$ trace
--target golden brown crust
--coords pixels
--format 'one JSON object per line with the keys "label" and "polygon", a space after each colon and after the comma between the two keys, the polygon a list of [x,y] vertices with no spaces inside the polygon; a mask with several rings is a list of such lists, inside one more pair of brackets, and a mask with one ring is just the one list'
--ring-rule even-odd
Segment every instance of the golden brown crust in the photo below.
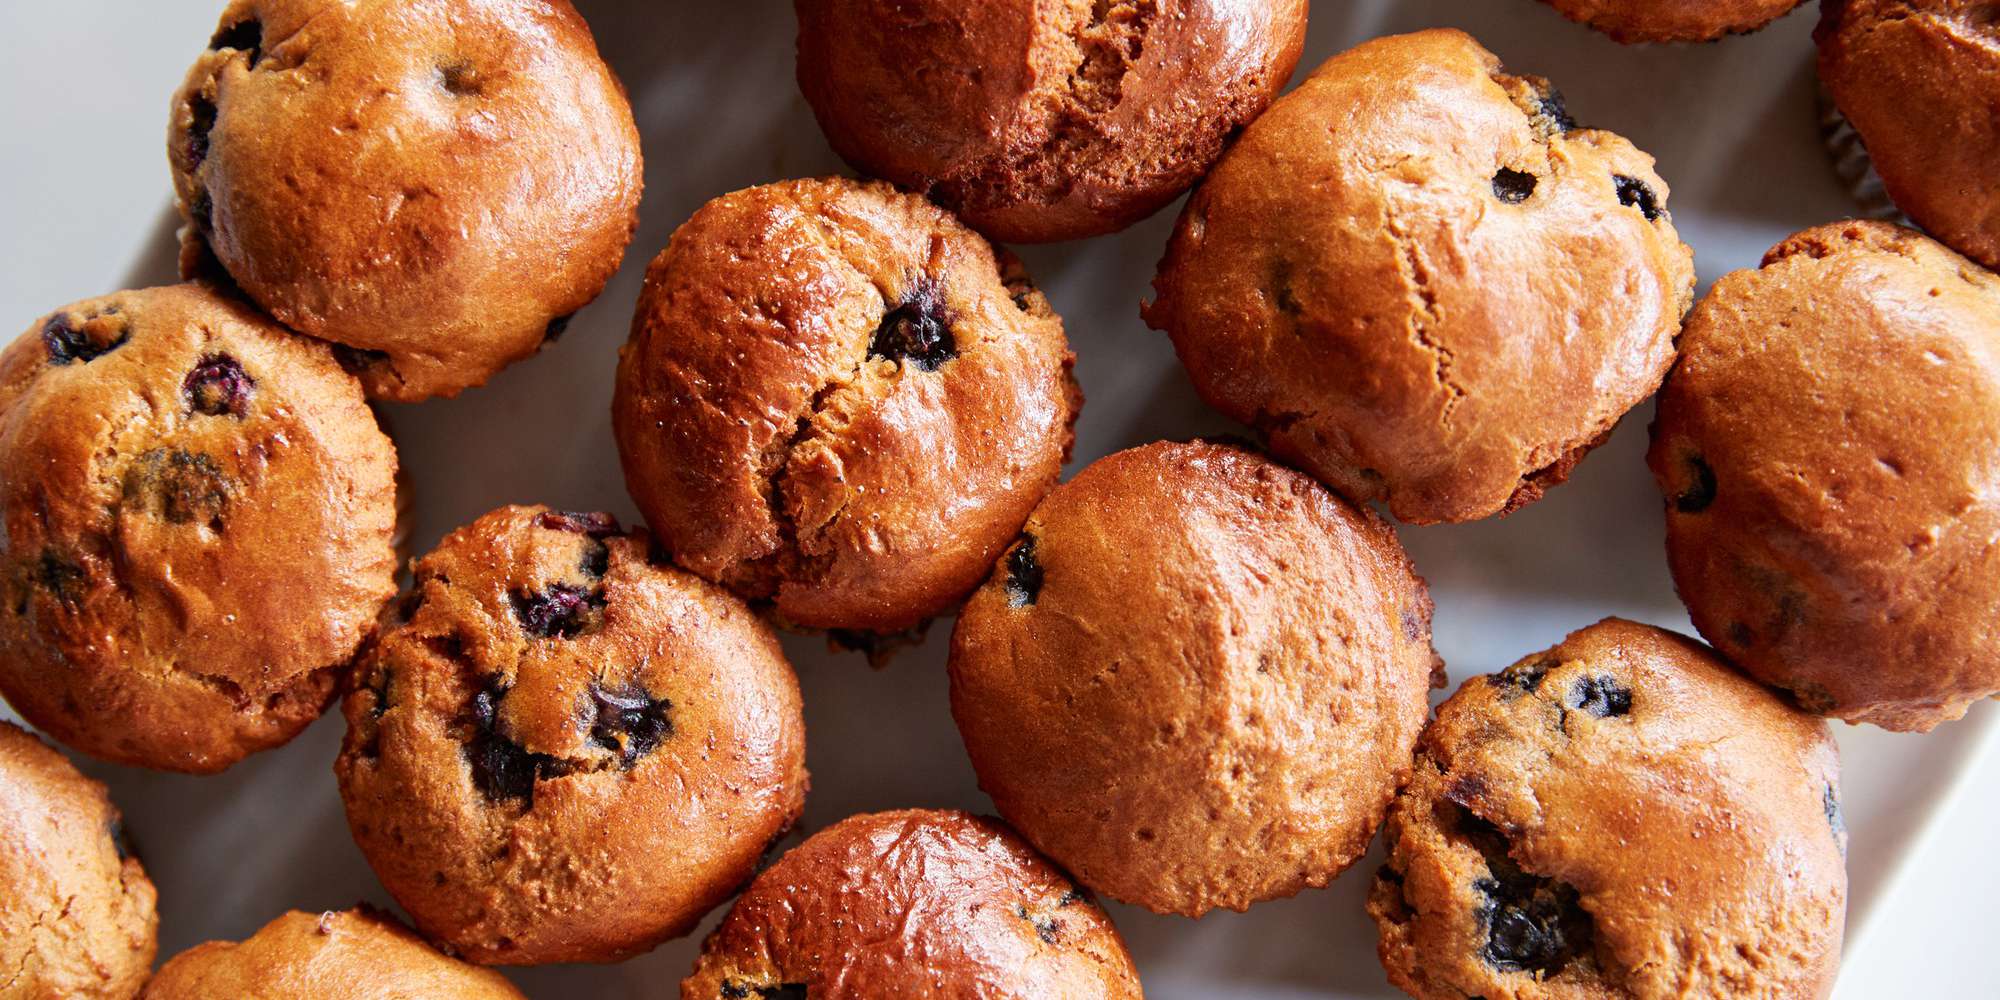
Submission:
{"label": "golden brown crust", "polygon": [[816,834],[759,875],[708,939],[694,971],[681,985],[681,1000],[729,1000],[774,996],[837,1000],[912,997],[1006,1000],[1057,997],[1079,1000],[1139,1000],[1140,982],[1122,940],[1104,912],[1048,862],[997,821],[946,811],[901,811],[852,817]]}
{"label": "golden brown crust", "polygon": [[319,716],[334,695],[335,675],[373,630],[377,610],[394,594],[395,451],[369,411],[357,382],[339,369],[325,345],[289,334],[253,310],[198,285],[120,293],[72,305],[38,322],[0,356],[0,509],[5,518],[4,604],[0,604],[0,690],[27,720],[79,751],[125,764],[199,773],[220,771],[248,754],[284,743]]}
{"label": "golden brown crust", "polygon": [[[890,633],[907,630],[948,609],[976,585],[1060,472],[1080,403],[1059,316],[984,240],[934,205],[884,184],[828,179],[773,184],[722,196],[695,213],[652,265],[619,369],[613,416],[629,490],[664,545],[681,564],[750,598],[773,603],[779,617],[796,626]],[[943,347],[905,356],[887,347],[941,334]]]}
{"label": "golden brown crust", "polygon": [[1573,634],[1564,643],[1495,675],[1470,680],[1439,709],[1419,747],[1415,779],[1392,808],[1385,834],[1391,853],[1368,904],[1381,932],[1380,954],[1393,983],[1420,1000],[1461,1000],[1469,995],[1539,1000],[1623,1000],[1660,997],[1815,998],[1830,994],[1839,963],[1846,900],[1845,841],[1838,808],[1838,753],[1825,727],[1734,672],[1700,644],[1662,630],[1613,619]]}
{"label": "golden brown crust", "polygon": [[1417,523],[1474,520],[1518,506],[1560,480],[1581,452],[1656,388],[1672,360],[1674,335],[1693,294],[1691,252],[1679,242],[1665,209],[1668,193],[1647,156],[1613,133],[1573,128],[1545,81],[1504,75],[1497,59],[1460,31],[1440,30],[1374,40],[1329,61],[1250,127],[1189,203],[1162,263],[1146,321],[1169,334],[1203,397],[1224,413],[1259,429],[1272,449],[1356,500],[1384,499],[1398,518]]}
{"label": "golden brown crust", "polygon": [[1437,662],[1430,646],[1431,599],[1386,523],[1300,474],[1235,446],[1201,443],[1149,445],[1099,460],[1052,494],[1029,520],[1024,537],[962,611],[950,652],[952,708],[981,783],[1009,822],[1092,889],[1157,911],[1193,916],[1321,887],[1361,855],[1407,772]]}
{"label": "golden brown crust", "polygon": [[1802,4],[1805,0],[1544,0],[1566,17],[1605,33],[1620,43],[1673,42],[1704,42],[1761,29]]}
{"label": "golden brown crust", "polygon": [[1306,0],[987,0],[795,0],[799,21],[799,81],[834,149],[861,170],[933,196],[987,236],[1006,242],[1047,242],[1112,233],[1160,209],[1196,182],[1219,157],[1232,134],[1260,114],[1290,78],[1304,44]]}
{"label": "golden brown crust", "polygon": [[459,393],[539,349],[573,313],[594,299],[616,269],[632,236],[642,181],[639,138],[621,86],[598,55],[588,27],[567,0],[232,0],[210,49],[197,60],[173,105],[168,148],[188,243],[183,270],[194,278],[207,254],[254,300],[292,329],[336,342],[373,397],[406,401]]}
{"label": "golden brown crust", "polygon": [[1990,268],[2000,268],[2000,187],[1994,166],[2000,155],[2000,37],[2000,10],[1981,0],[1825,0],[1817,32],[1820,77],[1841,112],[1861,136],[1873,165],[1895,204],[1937,238]]}
{"label": "golden brown crust", "polygon": [[352,832],[379,877],[427,937],[482,965],[619,961],[686,931],[751,876],[763,851],[799,816],[806,791],[802,708],[797,682],[771,630],[734,597],[679,570],[651,564],[646,533],[623,534],[609,516],[507,506],[455,532],[415,565],[416,588],[360,666],[343,708],[350,728],[336,769]]}
{"label": "golden brown crust", "polygon": [[1963,714],[1971,702],[2000,694],[2000,443],[2000,279],[1913,231],[1882,223],[1848,222],[1806,230],[1773,249],[1762,268],[1724,276],[1690,317],[1678,366],[1661,396],[1650,463],[1666,497],[1670,564],[1695,625],[1729,659],[1814,712],[1901,730],[1926,730]]}
{"label": "golden brown crust", "polygon": [[496,972],[471,966],[439,954],[393,919],[365,908],[314,915],[295,911],[278,918],[241,943],[209,942],[190,949],[166,963],[141,996],[143,1000],[496,1000],[525,1000],[524,996]]}
{"label": "golden brown crust", "polygon": [[20,728],[0,721],[0,1000],[131,1000],[150,972],[156,949],[156,892],[138,860],[125,854],[118,812],[101,784],[82,775],[63,756]]}

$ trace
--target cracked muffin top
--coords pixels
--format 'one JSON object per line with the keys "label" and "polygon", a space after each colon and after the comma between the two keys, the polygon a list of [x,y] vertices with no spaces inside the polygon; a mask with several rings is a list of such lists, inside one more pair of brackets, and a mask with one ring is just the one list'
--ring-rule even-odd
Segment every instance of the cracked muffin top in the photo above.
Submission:
{"label": "cracked muffin top", "polygon": [[2000,64],[2000,7],[1987,0],[1825,0],[1817,32],[1819,77],[1838,108],[1864,141],[1869,159],[1897,207],[1943,242],[1990,268],[2000,268],[2000,182],[1996,182],[1994,165],[2000,156]]}
{"label": "cracked muffin top", "polygon": [[681,1000],[805,1000],[871,1000],[883,997],[916,996],[1005,1000],[1058,997],[1080,1000],[1139,1000],[1141,985],[1121,937],[1099,906],[1000,822],[951,811],[902,811],[855,816],[815,834],[760,874],[705,943],[694,972],[681,984]]}
{"label": "cracked muffin top", "polygon": [[604,288],[632,237],[642,181],[639,139],[622,87],[599,56],[587,26],[567,0],[233,0],[173,102],[167,147],[184,227],[183,273],[230,280],[284,325],[340,345],[339,356],[374,398],[406,401],[456,394],[535,352]]}
{"label": "cracked muffin top", "polygon": [[1808,711],[1900,730],[1925,730],[1963,715],[1970,703],[2000,694],[2000,388],[2000,279],[1914,231],[1883,223],[1847,222],[1809,229],[1774,247],[1761,268],[1725,275],[1689,318],[1680,362],[1661,395],[1650,462],[1667,501],[1668,553],[1676,584],[1700,632],[1733,662],[1768,684],[1787,690]]}
{"label": "cracked muffin top", "polygon": [[1666,209],[1668,192],[1647,156],[1614,134],[1576,127],[1545,80],[1503,74],[1498,60],[1461,31],[1435,30],[1371,41],[1330,60],[1250,127],[1185,208],[1160,269],[1146,320],[1168,333],[1202,396],[1227,416],[1255,427],[1272,450],[1358,501],[1383,500],[1398,518],[1415,523],[1472,520],[1522,507],[1556,484],[1665,376],[1694,283],[1691,252],[1677,238]]}
{"label": "cracked muffin top", "polygon": [[364,907],[350,911],[313,914],[294,911],[276,919],[242,943],[210,942],[194,947],[167,962],[146,988],[141,1000],[213,1000],[226,997],[272,1000],[525,1000],[524,996],[495,971],[476,968],[438,953],[390,917]]}
{"label": "cracked muffin top", "polygon": [[25,719],[76,750],[117,763],[196,773],[218,772],[251,753],[284,743],[320,715],[334,695],[335,677],[373,629],[377,611],[394,594],[395,456],[353,377],[341,371],[325,345],[288,334],[251,309],[199,285],[122,292],[69,306],[39,321],[0,355],[0,514],[6,521],[0,558],[0,691]]}
{"label": "cracked muffin top", "polygon": [[125,847],[120,817],[101,784],[84,776],[63,756],[16,726],[0,721],[0,998],[7,1000],[131,1000],[150,972],[156,949],[156,892],[140,863]]}
{"label": "cracked muffin top", "polygon": [[859,169],[930,195],[960,214],[973,228],[1004,242],[1042,242],[1082,238],[1117,231],[1167,205],[1208,171],[1236,131],[1260,114],[1289,79],[1302,51],[1307,0],[903,0],[798,0],[800,85],[835,150]]}
{"label": "cracked muffin top", "polygon": [[1406,779],[1437,663],[1430,642],[1431,599],[1387,523],[1303,475],[1239,447],[1200,442],[1148,445],[1095,462],[1039,505],[1020,539],[961,613],[950,650],[951,707],[980,782],[1009,823],[1094,891],[1159,912],[1196,916],[1216,907],[1236,909],[1326,884],[1364,853],[1394,792]]}
{"label": "cracked muffin top", "polygon": [[774,610],[794,626],[878,634],[906,631],[947,610],[980,582],[1036,503],[1057,481],[1081,402],[1060,320],[1013,262],[932,203],[882,184],[826,179],[785,182],[736,192],[708,203],[677,231],[650,269],[617,376],[614,423],[629,490],[660,541],[680,564]]}
{"label": "cracked muffin top", "polygon": [[349,730],[335,769],[352,833],[378,876],[427,937],[482,965],[619,961],[685,932],[753,875],[762,853],[797,819],[806,791],[802,707],[797,682],[770,629],[735,597],[682,571],[651,563],[645,532],[623,533],[612,516],[506,506],[453,533],[415,565],[415,586],[360,664],[343,705]]}
{"label": "cracked muffin top", "polygon": [[1525,658],[1500,674],[1471,679],[1438,710],[1418,749],[1415,778],[1391,810],[1386,832],[1390,858],[1374,882],[1368,906],[1380,929],[1380,955],[1393,983],[1419,1000],[1507,997],[1522,1000],[1825,997],[1832,991],[1842,943],[1847,888],[1836,748],[1824,726],[1733,671],[1698,643],[1662,630],[1613,619],[1578,632],[1550,651]]}
{"label": "cracked muffin top", "polygon": [[1667,42],[1708,42],[1730,34],[1748,33],[1764,27],[1802,4],[1805,0],[1544,0],[1566,17],[1600,31],[1622,43]]}

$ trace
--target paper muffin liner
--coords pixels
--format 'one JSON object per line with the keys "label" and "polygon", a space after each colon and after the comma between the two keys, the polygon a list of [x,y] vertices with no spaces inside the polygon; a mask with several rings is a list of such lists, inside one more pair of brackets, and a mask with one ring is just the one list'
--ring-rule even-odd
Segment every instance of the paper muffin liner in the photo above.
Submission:
{"label": "paper muffin liner", "polygon": [[1908,225],[1913,225],[1893,201],[1874,167],[1861,136],[1835,104],[1830,93],[1822,84],[1817,89],[1818,124],[1823,146],[1844,189],[1857,204],[1857,217]]}

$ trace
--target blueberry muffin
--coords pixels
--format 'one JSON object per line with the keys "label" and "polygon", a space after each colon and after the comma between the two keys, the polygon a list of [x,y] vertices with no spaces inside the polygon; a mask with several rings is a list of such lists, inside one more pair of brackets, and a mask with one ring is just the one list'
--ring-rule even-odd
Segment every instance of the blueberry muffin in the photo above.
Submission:
{"label": "blueberry muffin", "polygon": [[987,0],[798,0],[800,85],[835,150],[861,170],[931,195],[996,241],[1041,242],[1082,238],[1117,231],[1167,205],[1208,171],[1236,131],[1260,114],[1289,79],[1302,50],[1307,16],[1307,0]]}
{"label": "blueberry muffin", "polygon": [[935,205],[884,184],[825,179],[766,185],[717,198],[682,226],[649,271],[630,340],[620,355],[613,421],[630,492],[664,547],[685,567],[770,607],[791,626],[875,634],[901,633],[952,607],[976,586],[1060,473],[1081,401],[1060,319],[1007,258]]}
{"label": "blueberry muffin", "polygon": [[1734,672],[1698,643],[1662,630],[1613,619],[1577,632],[1552,650],[1526,658],[1500,674],[1470,680],[1440,708],[1419,746],[1415,778],[1391,811],[1385,832],[1391,856],[1376,878],[1367,907],[1380,928],[1380,954],[1392,983],[1420,1000],[1705,997],[1711,998],[1826,997],[1833,987],[1842,943],[1847,885],[1836,748],[1825,727]]}
{"label": "blueberry muffin", "polygon": [[63,756],[20,728],[0,721],[0,972],[0,1000],[131,1000],[146,979],[156,953],[156,892],[140,863],[125,847],[120,817],[101,784],[82,775]]}
{"label": "blueberry muffin", "polygon": [[797,682],[770,629],[736,598],[679,570],[653,564],[644,532],[624,533],[610,516],[506,506],[455,532],[415,565],[415,587],[360,665],[344,706],[349,732],[335,767],[351,830],[374,870],[428,938],[481,965],[618,961],[685,932],[751,877],[762,854],[798,817],[806,790],[802,709]]}
{"label": "blueberry muffin", "polygon": [[1990,268],[2000,268],[2000,173],[1993,167],[2000,154],[2000,60],[2000,7],[1980,0],[1825,0],[1817,32],[1820,78],[1838,108],[1860,136],[1888,194],[1909,217],[1951,247]]}
{"label": "blueberry muffin", "polygon": [[1430,645],[1430,597],[1386,523],[1302,475],[1237,446],[1155,443],[1093,463],[1040,505],[987,584],[968,601],[954,633],[949,664],[952,709],[981,784],[1010,823],[1092,890],[1160,912],[1195,916],[1323,886],[1363,854],[1397,788],[1404,784],[1438,665]]}
{"label": "blueberry muffin", "polygon": [[295,911],[278,918],[241,943],[209,942],[188,950],[167,963],[142,994],[143,1000],[216,1000],[221,997],[266,1000],[526,1000],[497,972],[472,966],[437,953],[393,919],[365,908],[314,915]]}
{"label": "blueberry muffin", "polygon": [[0,356],[0,511],[6,534],[0,562],[0,692],[31,723],[79,751],[118,763],[184,772],[215,773],[254,752],[283,744],[319,716],[334,696],[336,677],[374,628],[377,611],[394,595],[395,450],[367,407],[357,380],[340,370],[327,346],[287,334],[260,314],[199,285],[124,292],[68,306],[38,321]]}
{"label": "blueberry muffin", "polygon": [[1620,43],[1667,42],[1709,42],[1730,34],[1748,33],[1762,28],[1802,4],[1805,0],[1544,0],[1566,17],[1605,33]]}
{"label": "blueberry muffin", "polygon": [[2000,330],[2000,279],[1912,230],[1874,222],[1849,222],[1806,230],[1774,248],[1760,267],[1721,278],[1689,319],[1681,361],[1661,396],[1650,462],[1666,498],[1669,558],[1677,585],[1697,627],[1730,660],[1810,711],[1899,730],[1925,730],[1962,715],[1971,703],[2000,693],[2000,546]]}
{"label": "blueberry muffin", "polygon": [[758,876],[707,940],[693,973],[681,985],[682,1000],[733,1000],[756,997],[843,1000],[914,996],[999,1000],[1059,997],[1075,1000],[1139,1000],[1141,985],[1122,940],[1103,910],[1000,822],[949,811],[900,811],[852,817],[814,835]]}
{"label": "blueberry muffin", "polygon": [[1171,337],[1200,394],[1223,413],[1256,429],[1274,451],[1357,501],[1384,500],[1397,517],[1415,523],[1467,521],[1520,508],[1563,480],[1629,409],[1653,393],[1674,358],[1673,340],[1694,290],[1691,252],[1678,240],[1666,208],[1668,192],[1646,155],[1615,134],[1576,127],[1546,80],[1504,74],[1497,59],[1460,31],[1438,30],[1373,40],[1329,61],[1249,128],[1185,208],[1163,262],[1146,319]]}
{"label": "blueberry muffin", "polygon": [[184,227],[183,272],[227,279],[286,326],[339,344],[339,355],[375,398],[405,401],[456,394],[535,352],[601,291],[617,267],[634,230],[641,185],[640,142],[623,89],[599,56],[587,26],[567,0],[233,0],[173,102],[167,146]]}

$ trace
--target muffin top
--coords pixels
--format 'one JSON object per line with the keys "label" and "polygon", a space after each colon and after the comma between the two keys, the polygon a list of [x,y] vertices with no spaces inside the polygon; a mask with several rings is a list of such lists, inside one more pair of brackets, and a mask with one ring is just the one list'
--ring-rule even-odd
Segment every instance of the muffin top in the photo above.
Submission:
{"label": "muffin top", "polygon": [[1660,42],[1708,42],[1728,34],[1751,32],[1763,27],[1800,5],[1805,0],[1544,0],[1568,18],[1599,30],[1621,43]]}
{"label": "muffin top", "polygon": [[1407,771],[1437,663],[1430,645],[1430,598],[1388,525],[1304,476],[1239,447],[1201,442],[1148,445],[1094,462],[1037,508],[1022,537],[960,615],[950,658],[952,708],[981,783],[1004,816],[1041,849],[1098,892],[1160,912],[1194,916],[1322,886],[1362,854]]}
{"label": "muffin top", "polygon": [[38,322],[0,355],[0,515],[5,519],[4,613],[0,613],[0,691],[32,723],[77,750],[120,763],[189,772],[219,771],[250,753],[283,743],[319,715],[333,695],[335,676],[373,629],[376,612],[394,594],[395,451],[366,406],[358,382],[340,370],[325,345],[290,335],[252,310],[198,285],[118,293],[66,307]]}
{"label": "muffin top", "polygon": [[1994,182],[1994,162],[2000,158],[2000,118],[1992,110],[2000,101],[2000,9],[1979,0],[1824,0],[1818,30],[1820,77],[1838,107],[1864,140],[1870,159],[1895,204],[1937,238],[1989,268],[2000,268],[2000,185]]}
{"label": "muffin top", "polygon": [[163,966],[142,995],[141,1000],[214,1000],[227,997],[271,1000],[524,1000],[524,996],[496,972],[480,969],[439,954],[391,918],[364,907],[349,911],[312,914],[295,911],[279,917],[242,943],[210,942],[186,951]]}
{"label": "muffin top", "polygon": [[1393,983],[1421,1000],[1508,996],[1523,1000],[1650,997],[1826,997],[1839,963],[1847,886],[1836,749],[1823,723],[1790,708],[1692,641],[1662,630],[1613,619],[1573,634],[1562,644],[1494,675],[1470,680],[1440,708],[1419,746],[1414,780],[1392,809],[1386,833],[1391,856],[1375,883],[1368,908],[1381,928],[1381,957]]}
{"label": "muffin top", "polygon": [[1926,729],[1963,714],[1969,703],[2000,692],[2000,496],[2000,279],[1915,232],[1879,222],[1846,222],[1806,230],[1772,249],[1761,268],[1725,275],[1693,313],[1682,341],[1682,359],[1662,394],[1650,461],[1667,501],[1669,552],[1676,582],[1699,630],[1733,662],[1793,695],[1807,710],[1896,729]]}
{"label": "muffin top", "polygon": [[1693,292],[1691,253],[1677,238],[1666,210],[1667,191],[1647,156],[1613,133],[1574,127],[1547,81],[1503,74],[1498,59],[1460,31],[1437,30],[1373,40],[1331,60],[1250,126],[1185,209],[1161,266],[1147,322],[1169,333],[1200,394],[1223,413],[1258,429],[1274,452],[1357,500],[1385,500],[1396,517],[1416,523],[1471,520],[1521,507],[1566,478],[1576,462],[1659,384],[1673,358],[1673,340]]}
{"label": "muffin top", "polygon": [[1166,205],[1207,172],[1235,131],[1260,114],[1290,77],[1304,43],[1306,0],[1041,0],[795,0],[799,19],[799,83],[835,150],[860,169],[937,198],[994,240],[1043,243],[1117,231]]}
{"label": "muffin top", "polygon": [[623,534],[610,516],[507,506],[453,533],[416,564],[414,590],[360,665],[344,706],[349,729],[336,769],[350,825],[371,866],[427,937],[482,965],[621,960],[684,932],[749,878],[763,852],[798,817],[806,790],[802,709],[797,682],[770,629],[736,598],[681,571],[651,563],[645,533]]}
{"label": "muffin top", "polygon": [[899,811],[852,817],[814,835],[760,874],[705,943],[698,964],[681,986],[681,1000],[731,1000],[766,997],[860,1000],[897,996],[976,997],[997,1000],[1061,997],[1079,1000],[1139,1000],[1141,984],[1120,936],[1100,907],[1001,823],[953,811]]}
{"label": "muffin top", "polygon": [[283,324],[334,342],[373,397],[405,401],[459,393],[534,352],[602,289],[619,264],[634,229],[641,184],[639,138],[622,87],[598,55],[588,27],[567,0],[233,0],[173,103],[168,154],[186,227],[183,272],[226,277]]}
{"label": "muffin top", "polygon": [[1060,321],[1040,294],[981,238],[931,203],[883,184],[826,178],[766,185],[717,198],[681,227],[651,268],[619,369],[613,416],[628,487],[661,542],[681,565],[774,608],[782,620],[805,627],[894,634],[947,609],[977,585],[1059,474],[1080,402]]}
{"label": "muffin top", "polygon": [[156,892],[139,861],[126,852],[120,817],[101,784],[82,775],[62,755],[15,726],[0,721],[0,971],[0,998],[7,1000],[130,1000],[150,973],[156,949]]}

